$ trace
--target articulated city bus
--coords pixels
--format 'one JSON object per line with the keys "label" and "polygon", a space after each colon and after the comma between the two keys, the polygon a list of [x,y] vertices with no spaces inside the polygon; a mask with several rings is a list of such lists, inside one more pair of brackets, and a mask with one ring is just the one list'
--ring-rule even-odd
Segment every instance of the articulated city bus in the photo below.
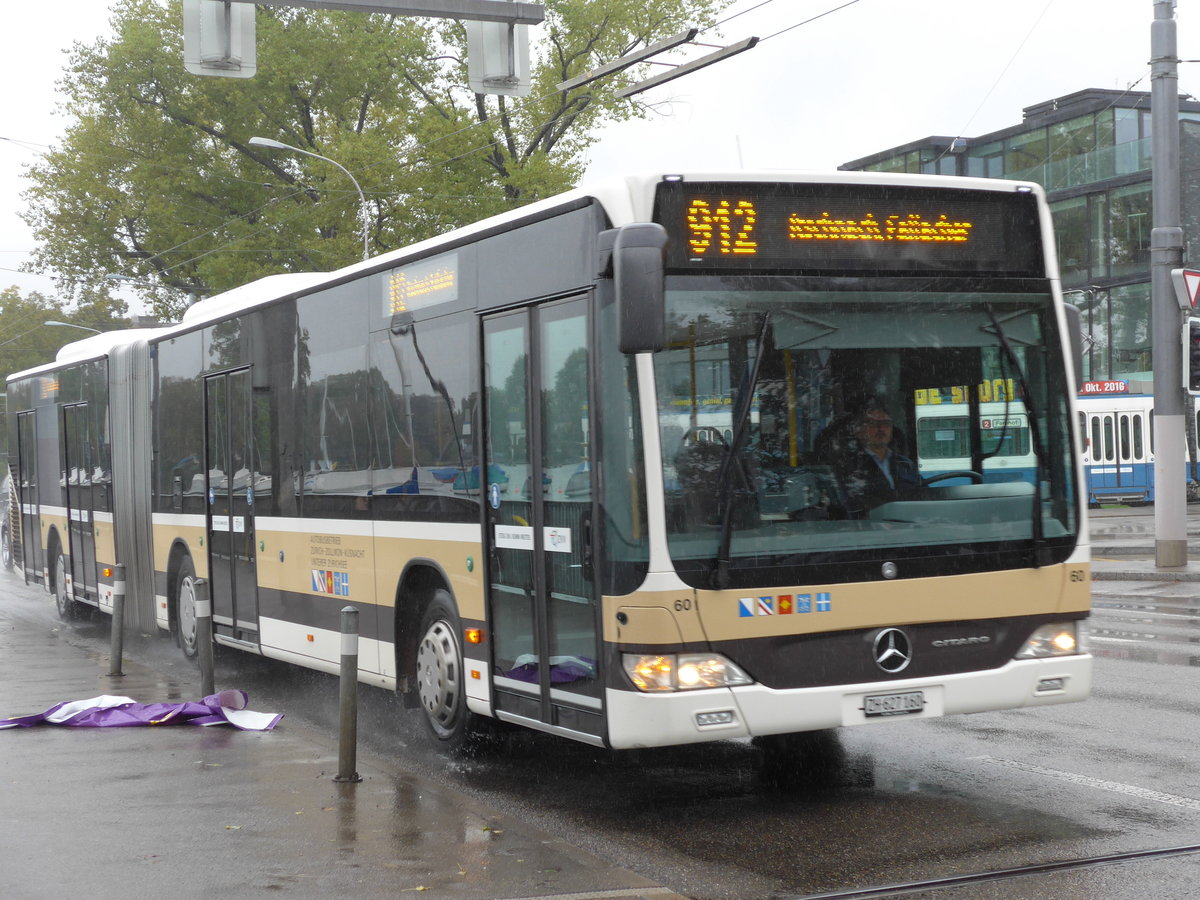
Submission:
{"label": "articulated city bus", "polygon": [[[329,274],[276,275],[195,304],[176,326],[92,337],[69,346],[56,362],[9,378],[11,448],[20,512],[19,567],[55,595],[62,615],[111,604],[110,563],[126,565],[130,627],[168,631],[188,655],[196,653],[196,580],[207,579],[217,643],[332,673],[340,663],[339,612],[349,604],[360,612],[360,680],[399,692],[422,711],[439,744],[457,750],[491,719],[616,749],[672,745],[1082,700],[1090,690],[1091,661],[1080,632],[1089,611],[1089,567],[1068,320],[1061,298],[1046,201],[1036,184],[843,172],[826,176],[732,173],[628,178],[553,198]],[[865,501],[847,462],[863,451],[860,415],[868,407],[892,429],[889,463],[931,475]],[[960,404],[952,420],[923,435],[931,391]],[[993,461],[1005,442],[1021,445],[1019,479]]]}

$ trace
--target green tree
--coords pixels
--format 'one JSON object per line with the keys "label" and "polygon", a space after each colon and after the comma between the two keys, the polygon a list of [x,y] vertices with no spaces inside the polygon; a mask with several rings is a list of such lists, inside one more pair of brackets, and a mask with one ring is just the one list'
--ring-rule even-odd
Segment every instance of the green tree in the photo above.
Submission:
{"label": "green tree", "polygon": [[116,271],[164,285],[144,298],[163,316],[176,315],[189,299],[277,272],[331,269],[355,261],[362,252],[358,194],[344,174],[324,161],[248,145],[251,136],[268,136],[331,158],[353,172],[366,193],[370,250],[380,253],[566,189],[581,176],[584,154],[599,124],[645,114],[645,107],[613,98],[614,85],[641,76],[637,69],[569,92],[556,92],[555,84],[692,25],[707,26],[728,0],[545,0],[547,16],[534,51],[533,91],[525,99],[475,95],[466,85],[465,28],[455,21],[264,7],[257,8],[257,75],[250,79],[198,78],[183,70],[180,0],[118,0],[113,10],[113,39],[75,45],[61,88],[70,124],[61,145],[31,170],[25,217],[41,242],[33,266],[58,271],[72,290]]}
{"label": "green tree", "polygon": [[52,362],[61,346],[89,337],[88,331],[78,328],[44,325],[48,321],[60,321],[103,332],[129,327],[129,323],[120,318],[125,312],[123,304],[102,294],[87,294],[84,301],[74,310],[66,310],[62,303],[35,291],[23,296],[15,285],[0,291],[0,378],[18,371]]}

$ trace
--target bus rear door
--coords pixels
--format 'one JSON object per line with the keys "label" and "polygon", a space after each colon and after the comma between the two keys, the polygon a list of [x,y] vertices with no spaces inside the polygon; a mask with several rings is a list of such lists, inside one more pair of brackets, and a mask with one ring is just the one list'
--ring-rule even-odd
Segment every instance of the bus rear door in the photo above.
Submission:
{"label": "bus rear door", "polygon": [[41,514],[38,484],[37,410],[30,410],[17,414],[18,469],[14,476],[21,516],[21,555],[23,572],[27,582],[42,580],[46,564],[40,526]]}
{"label": "bus rear door", "polygon": [[485,532],[489,553],[489,593],[494,705],[498,716],[599,744],[603,730],[595,587],[591,559],[593,524],[593,468],[591,464],[589,305],[584,297],[487,317],[484,321],[484,389],[487,430],[484,465]]}
{"label": "bus rear door", "polygon": [[205,379],[205,443],[207,482],[207,524],[210,581],[214,634],[256,646],[259,640],[254,517],[253,505],[255,488],[251,370],[247,368],[210,376]]}

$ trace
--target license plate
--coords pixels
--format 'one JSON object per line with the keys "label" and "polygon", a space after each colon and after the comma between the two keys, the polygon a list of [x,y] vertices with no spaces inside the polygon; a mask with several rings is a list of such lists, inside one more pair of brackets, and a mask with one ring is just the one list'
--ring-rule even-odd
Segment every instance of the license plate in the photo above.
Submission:
{"label": "license plate", "polygon": [[863,710],[866,717],[873,717],[903,715],[922,712],[925,706],[925,700],[923,690],[893,694],[868,696],[864,698],[864,705]]}

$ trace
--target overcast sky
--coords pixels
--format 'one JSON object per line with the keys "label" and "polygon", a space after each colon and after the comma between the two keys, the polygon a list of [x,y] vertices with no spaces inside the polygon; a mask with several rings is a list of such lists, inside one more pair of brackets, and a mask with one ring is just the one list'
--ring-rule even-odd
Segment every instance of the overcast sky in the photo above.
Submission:
{"label": "overcast sky", "polygon": [[[876,0],[824,0],[738,0],[723,16],[722,36],[702,35],[701,40],[728,44],[753,35],[763,40],[756,48],[641,95],[660,112],[648,121],[613,126],[590,153],[589,177],[655,169],[721,168],[828,170],[850,160],[933,134],[971,137],[1019,123],[1025,107],[1086,88],[1149,90],[1150,25],[1154,17],[1154,0],[925,0],[921,3]],[[107,33],[109,0],[45,0],[11,5],[9,25],[0,30],[0,268],[0,285],[53,294],[52,278],[15,273],[35,244],[19,217],[24,168],[61,135],[65,119],[53,113],[59,101],[56,88],[70,45]],[[1179,58],[1200,60],[1200,5],[1183,3],[1178,10]],[[1180,92],[1200,95],[1200,62],[1180,66]],[[708,51],[693,49],[677,61]]]}

